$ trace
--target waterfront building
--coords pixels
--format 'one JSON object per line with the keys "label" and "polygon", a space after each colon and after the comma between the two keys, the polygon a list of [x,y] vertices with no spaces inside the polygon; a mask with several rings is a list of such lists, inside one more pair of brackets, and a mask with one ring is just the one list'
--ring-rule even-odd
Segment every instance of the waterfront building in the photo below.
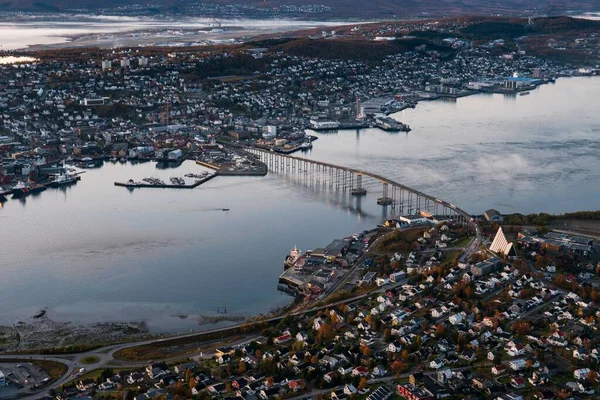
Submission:
{"label": "waterfront building", "polygon": [[322,120],[317,120],[311,119],[310,122],[311,128],[316,130],[320,130],[335,129],[339,128],[340,123],[336,121]]}

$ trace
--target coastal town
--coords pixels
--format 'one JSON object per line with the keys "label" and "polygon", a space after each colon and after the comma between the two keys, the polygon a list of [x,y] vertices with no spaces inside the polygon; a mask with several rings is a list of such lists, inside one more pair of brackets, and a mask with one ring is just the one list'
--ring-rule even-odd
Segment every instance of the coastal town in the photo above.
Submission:
{"label": "coastal town", "polygon": [[[407,400],[458,399],[537,400],[594,398],[600,390],[599,359],[600,244],[597,231],[565,227],[568,220],[598,221],[598,212],[563,215],[505,215],[494,209],[472,216],[455,205],[398,184],[378,175],[371,175],[384,189],[376,204],[393,212],[372,228],[336,239],[315,249],[281,249],[281,275],[272,278],[277,289],[290,295],[290,304],[269,315],[252,316],[205,332],[152,336],[144,326],[124,323],[106,328],[120,331],[100,344],[84,335],[74,347],[67,336],[59,343],[52,343],[50,332],[38,332],[35,341],[24,334],[27,327],[16,324],[0,332],[0,398],[55,399],[256,399]],[[405,24],[378,24],[374,27],[353,26],[329,31],[299,33],[304,48],[293,41],[282,44],[271,38],[258,43],[211,49],[172,48],[165,51],[132,48],[60,54],[43,51],[34,54],[36,60],[0,66],[0,206],[32,195],[44,200],[45,192],[92,178],[85,172],[111,164],[155,163],[174,169],[171,179],[122,177],[113,184],[130,190],[193,189],[214,178],[263,176],[286,168],[305,173],[312,164],[295,156],[320,144],[315,132],[369,128],[418,136],[419,132],[401,121],[396,113],[422,102],[488,93],[521,96],[564,77],[598,75],[597,64],[567,63],[525,51],[527,39],[501,38],[474,40],[456,35],[472,26],[464,21],[440,24],[415,21]],[[341,42],[325,57],[317,48],[346,35],[363,35],[365,43],[394,43],[392,53],[368,56],[334,53],[349,48]],[[586,31],[573,40],[548,39],[547,47],[574,50],[597,61],[600,35]],[[357,199],[367,194],[365,171],[347,168],[342,180],[329,181]],[[186,161],[199,169],[184,175],[175,170]],[[343,167],[311,160],[330,174]],[[434,39],[423,40],[417,35],[436,25]],[[412,194],[405,206],[402,195],[395,197],[397,188]],[[33,318],[44,320],[45,310]]]}
{"label": "coastal town", "polygon": [[[298,47],[293,40],[286,52],[286,46],[256,47],[244,46],[213,52],[174,49],[168,53],[143,55],[139,49],[119,49],[108,52],[93,52],[97,56],[73,58],[41,52],[39,61],[4,65],[0,69],[0,110],[2,114],[0,183],[4,191],[27,179],[31,173],[43,178],[45,166],[54,166],[53,174],[64,160],[81,162],[84,167],[96,167],[99,160],[153,159],[171,161],[198,157],[199,153],[210,152],[218,141],[239,142],[287,153],[310,149],[314,138],[305,129],[324,130],[378,128],[391,131],[410,131],[410,126],[386,116],[426,101],[442,98],[452,99],[483,92],[526,95],[538,85],[554,81],[559,77],[596,74],[593,68],[554,62],[528,53],[523,43],[507,45],[504,39],[481,41],[446,38],[442,40],[423,41],[412,35],[399,36],[401,27],[407,33],[433,28],[426,23],[412,23],[407,26],[356,27],[353,33],[368,35],[367,45],[377,44],[379,39],[387,38],[398,44],[398,49],[391,54],[364,61],[358,57],[314,56],[302,55],[318,42],[338,44],[343,52],[344,41],[336,42],[337,31],[325,32]],[[595,33],[572,41],[573,51],[598,57],[600,39]],[[462,22],[435,28],[440,38],[471,26]],[[561,46],[554,38],[548,46]]]}
{"label": "coastal town", "polygon": [[[590,237],[529,230],[506,225],[498,211],[488,209],[480,222],[484,237],[481,247],[470,247],[475,239],[465,228],[450,221],[392,219],[376,230],[352,236],[304,256],[297,248],[285,261],[287,268],[297,269],[298,262],[320,263],[319,271],[303,286],[308,299],[336,284],[335,271],[349,270],[360,260],[358,270],[342,289],[335,292],[323,306],[268,320],[246,322],[243,336],[236,327],[222,332],[216,343],[207,336],[169,340],[153,345],[133,345],[110,353],[112,358],[100,360],[101,350],[78,354],[79,365],[105,363],[93,373],[79,367],[49,391],[54,399],[104,398],[112,396],[140,399],[163,398],[228,398],[261,399],[275,398],[380,399],[401,398],[412,399],[461,398],[526,399],[591,398],[600,388],[596,370],[599,356],[595,304],[598,298],[600,247]],[[151,354],[154,360],[143,367],[126,367],[127,363],[139,363]],[[6,378],[10,386],[24,385],[13,375]],[[30,390],[39,390],[52,381],[36,383]]]}

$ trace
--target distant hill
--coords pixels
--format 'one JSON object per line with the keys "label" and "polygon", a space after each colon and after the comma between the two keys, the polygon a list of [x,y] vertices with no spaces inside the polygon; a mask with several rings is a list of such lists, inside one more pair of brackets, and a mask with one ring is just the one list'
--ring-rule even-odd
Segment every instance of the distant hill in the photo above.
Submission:
{"label": "distant hill", "polygon": [[[332,8],[324,14],[316,14],[312,17],[345,18],[349,17],[362,18],[383,18],[421,16],[453,16],[469,14],[484,14],[488,15],[501,14],[507,15],[516,13],[557,15],[563,14],[568,10],[591,11],[598,11],[599,5],[597,0],[432,0],[371,0],[367,2],[363,0],[208,0],[204,3],[221,4],[240,4],[253,5],[259,7],[276,7],[294,5],[324,5]],[[109,8],[134,4],[147,4],[149,1],[135,0],[0,0],[0,11],[23,11],[52,12],[86,8],[91,10],[99,8]],[[181,10],[185,10],[187,5],[195,0],[164,0],[153,4],[160,4],[159,9],[164,12]],[[155,12],[157,7],[152,7]]]}
{"label": "distant hill", "polygon": [[595,31],[600,30],[600,21],[589,20],[566,17],[557,17],[535,18],[530,20],[523,18],[468,18],[472,23],[461,30],[462,34],[472,39],[477,39],[514,38],[528,35],[553,34],[566,34],[572,32]]}

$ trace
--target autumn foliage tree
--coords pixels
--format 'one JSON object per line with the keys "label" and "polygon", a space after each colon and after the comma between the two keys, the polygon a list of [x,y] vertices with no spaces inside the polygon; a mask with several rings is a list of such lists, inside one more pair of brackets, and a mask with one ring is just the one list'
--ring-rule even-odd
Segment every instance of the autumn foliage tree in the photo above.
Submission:
{"label": "autumn foliage tree", "polygon": [[397,376],[404,372],[408,371],[408,367],[407,365],[404,361],[400,360],[395,360],[391,365],[390,367],[393,373]]}
{"label": "autumn foliage tree", "polygon": [[367,388],[368,387],[368,383],[366,377],[362,377],[359,384],[358,388],[359,390],[363,390]]}
{"label": "autumn foliage tree", "polygon": [[322,324],[321,324],[317,332],[317,341],[320,345],[321,344],[333,338],[335,332],[332,326],[328,324],[324,323]]}
{"label": "autumn foliage tree", "polygon": [[511,328],[513,332],[519,335],[524,335],[528,334],[531,330],[531,325],[529,322],[525,321],[516,321],[512,326]]}

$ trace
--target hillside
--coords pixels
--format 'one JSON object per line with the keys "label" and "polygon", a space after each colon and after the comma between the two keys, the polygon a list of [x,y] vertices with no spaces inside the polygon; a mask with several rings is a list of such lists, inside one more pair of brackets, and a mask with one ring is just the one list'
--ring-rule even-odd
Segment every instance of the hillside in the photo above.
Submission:
{"label": "hillside", "polygon": [[[372,0],[367,3],[361,0],[213,0],[205,3],[210,4],[224,5],[237,4],[250,5],[262,8],[277,8],[282,6],[321,5],[331,7],[328,12],[311,15],[315,18],[321,17],[336,18],[348,17],[363,18],[381,18],[423,16],[452,16],[468,14],[483,14],[487,15],[502,14],[546,14],[553,15],[564,14],[567,10],[590,11],[598,11],[598,0],[535,0],[531,1],[517,0],[393,0]],[[110,8],[126,5],[147,3],[136,0],[0,0],[0,11],[18,10],[44,12],[87,8],[91,10],[99,8]],[[152,12],[171,13],[184,13],[191,3],[198,3],[193,0],[166,0],[160,2],[161,6],[152,6]]]}

